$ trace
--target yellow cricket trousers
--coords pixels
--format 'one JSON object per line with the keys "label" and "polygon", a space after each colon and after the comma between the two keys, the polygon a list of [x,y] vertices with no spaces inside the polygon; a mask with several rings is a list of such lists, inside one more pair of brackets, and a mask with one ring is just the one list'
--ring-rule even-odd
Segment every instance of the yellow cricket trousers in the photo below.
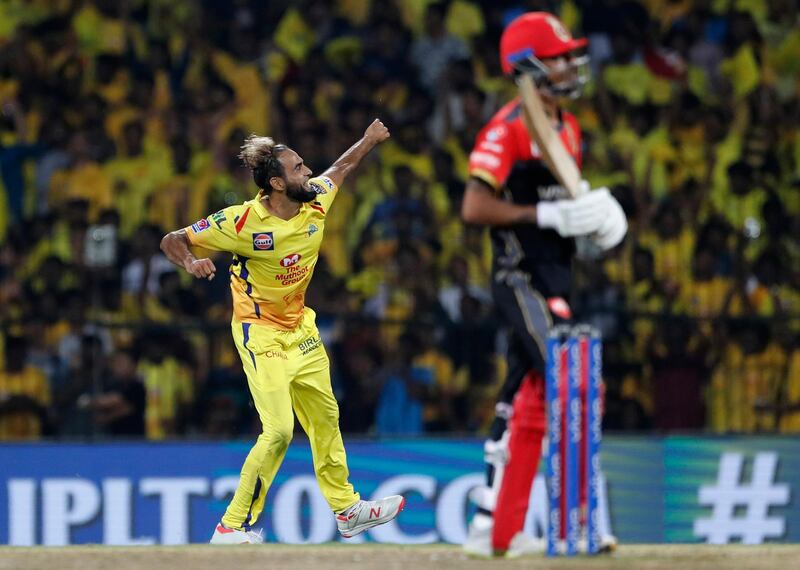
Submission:
{"label": "yellow cricket trousers", "polygon": [[339,410],[330,384],[329,361],[315,324],[315,313],[306,306],[301,324],[291,331],[282,331],[265,326],[232,321],[232,332],[248,381],[249,388],[262,424],[262,432],[244,462],[238,487],[222,521],[229,528],[248,528],[257,521],[263,509],[267,492],[285,455],[293,433],[295,414],[310,440],[315,473],[322,493],[333,511],[338,513],[356,503],[360,499],[349,482],[345,451],[339,427]]}

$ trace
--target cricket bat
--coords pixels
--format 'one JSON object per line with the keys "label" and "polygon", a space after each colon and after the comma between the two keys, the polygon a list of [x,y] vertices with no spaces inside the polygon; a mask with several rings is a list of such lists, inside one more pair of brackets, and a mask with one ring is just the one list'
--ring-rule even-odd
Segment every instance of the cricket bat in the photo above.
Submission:
{"label": "cricket bat", "polygon": [[532,141],[536,143],[548,168],[573,199],[580,195],[581,174],[574,160],[565,147],[559,135],[553,127],[545,111],[544,105],[531,75],[523,73],[518,76],[517,81],[522,101],[522,115],[524,123]]}

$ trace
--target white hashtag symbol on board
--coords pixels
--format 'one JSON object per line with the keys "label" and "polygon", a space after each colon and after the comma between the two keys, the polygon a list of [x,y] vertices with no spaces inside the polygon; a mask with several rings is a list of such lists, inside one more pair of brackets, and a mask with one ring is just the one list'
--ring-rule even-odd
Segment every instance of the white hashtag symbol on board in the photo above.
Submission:
{"label": "white hashtag symbol on board", "polygon": [[[782,536],[785,531],[785,517],[768,517],[768,511],[771,506],[784,506],[788,504],[790,495],[789,484],[774,483],[778,461],[778,454],[773,452],[756,453],[750,484],[741,482],[744,462],[742,453],[725,453],[721,456],[717,481],[712,485],[702,485],[699,490],[699,503],[703,506],[711,506],[712,510],[710,517],[696,520],[694,524],[694,534],[707,540],[711,544],[726,544],[738,536],[743,544],[761,544],[765,538]],[[736,516],[736,506],[744,507],[744,516]]]}

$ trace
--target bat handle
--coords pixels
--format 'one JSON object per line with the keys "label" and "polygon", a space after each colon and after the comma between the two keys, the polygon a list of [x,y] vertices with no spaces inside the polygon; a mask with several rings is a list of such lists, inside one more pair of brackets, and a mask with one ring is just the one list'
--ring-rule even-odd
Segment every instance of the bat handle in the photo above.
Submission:
{"label": "bat handle", "polygon": [[577,198],[586,194],[591,191],[591,185],[587,180],[581,179],[574,189],[569,188],[567,189],[569,193],[573,198]]}

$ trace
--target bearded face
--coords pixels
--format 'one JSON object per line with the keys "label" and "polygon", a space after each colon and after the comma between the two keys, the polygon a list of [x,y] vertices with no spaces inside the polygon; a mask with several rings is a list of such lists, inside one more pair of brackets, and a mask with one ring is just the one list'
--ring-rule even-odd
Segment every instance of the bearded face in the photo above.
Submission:
{"label": "bearded face", "polygon": [[297,202],[304,203],[313,201],[317,196],[316,192],[309,188],[307,184],[292,183],[287,181],[286,196],[290,199]]}

